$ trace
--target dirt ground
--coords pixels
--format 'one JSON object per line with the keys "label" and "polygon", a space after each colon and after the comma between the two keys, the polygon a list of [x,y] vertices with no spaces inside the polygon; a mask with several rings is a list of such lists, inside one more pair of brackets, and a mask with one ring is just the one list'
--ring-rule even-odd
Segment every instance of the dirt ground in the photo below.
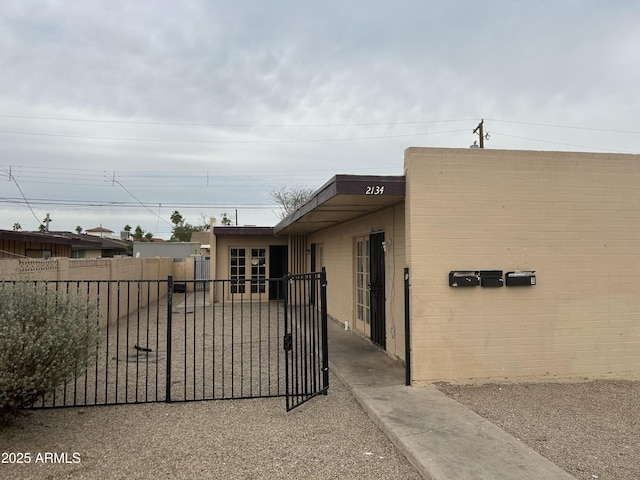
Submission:
{"label": "dirt ground", "polygon": [[11,426],[0,430],[0,452],[30,454],[30,462],[17,463],[15,455],[0,464],[0,479],[151,479],[155,478],[194,479],[198,478],[223,479],[381,479],[420,480],[420,475],[359,406],[346,387],[331,374],[329,392],[287,413],[284,398],[146,404],[36,410],[19,419]]}
{"label": "dirt ground", "polygon": [[490,384],[478,386],[463,386],[441,383],[437,385],[440,390],[505,430],[580,480],[640,480],[640,382],[622,381],[594,381],[582,383],[510,384]]}
{"label": "dirt ground", "polygon": [[[171,398],[177,403],[164,403],[167,356],[167,311],[161,307],[135,310],[104,325],[99,358],[86,375],[69,382],[47,405],[99,404],[94,406],[34,410],[0,432],[0,479],[147,479],[151,478],[292,479],[348,479],[352,478],[421,479],[420,475],[362,410],[346,387],[331,374],[328,394],[315,397],[305,404],[286,414],[284,398],[271,398],[182,402],[188,400],[235,398],[250,395],[280,395],[284,393],[284,354],[282,350],[282,306],[278,304],[207,305],[203,302],[195,304],[192,296],[174,305],[172,324],[172,363]],[[147,353],[134,348],[141,345],[152,350]],[[134,404],[157,399],[160,403]],[[114,402],[131,404],[104,406]]]}

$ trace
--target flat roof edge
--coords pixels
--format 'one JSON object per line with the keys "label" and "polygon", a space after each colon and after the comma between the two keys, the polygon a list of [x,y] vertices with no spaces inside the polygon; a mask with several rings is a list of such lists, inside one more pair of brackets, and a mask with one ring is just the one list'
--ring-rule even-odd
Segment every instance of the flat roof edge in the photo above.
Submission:
{"label": "flat roof edge", "polygon": [[233,235],[264,235],[271,236],[275,235],[274,231],[274,227],[258,226],[228,226],[214,226],[213,231],[214,235],[218,236]]}
{"label": "flat roof edge", "polygon": [[405,193],[405,184],[406,180],[404,175],[365,175],[337,174],[315,192],[313,196],[304,204],[287,217],[282,220],[273,228],[276,235],[316,208],[337,195],[342,194],[366,194],[366,190],[362,191],[358,190],[363,188],[363,184],[373,186],[385,183],[397,184],[403,196]]}

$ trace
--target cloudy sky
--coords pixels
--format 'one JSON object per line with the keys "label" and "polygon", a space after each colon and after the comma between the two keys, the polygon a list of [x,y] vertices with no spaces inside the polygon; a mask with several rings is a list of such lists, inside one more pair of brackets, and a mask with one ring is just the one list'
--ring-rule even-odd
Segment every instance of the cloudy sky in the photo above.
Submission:
{"label": "cloudy sky", "polygon": [[2,0],[0,10],[0,228],[35,230],[48,212],[53,220],[51,231],[101,226],[119,232],[126,223],[165,238],[171,235],[170,213],[178,209],[191,224],[227,212],[241,224],[273,225],[278,221],[268,190],[295,185],[319,187],[337,173],[370,174],[402,174],[403,150],[409,146],[468,148],[477,138],[472,132],[482,118],[490,137],[485,148],[640,153],[640,2],[633,0],[444,1],[418,0],[327,0],[320,2],[281,0],[137,0]]}

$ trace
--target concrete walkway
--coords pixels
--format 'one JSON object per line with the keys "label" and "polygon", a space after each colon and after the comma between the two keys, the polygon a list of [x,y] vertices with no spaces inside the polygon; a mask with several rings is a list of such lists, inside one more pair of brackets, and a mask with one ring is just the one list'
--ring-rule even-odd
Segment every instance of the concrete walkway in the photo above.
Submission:
{"label": "concrete walkway", "polygon": [[350,388],[355,398],[376,424],[426,479],[439,480],[523,480],[527,479],[546,480],[569,480],[574,478],[518,440],[433,387],[408,387],[404,385],[404,367],[369,342],[348,331],[335,321],[329,321],[329,353],[330,367],[337,377]]}

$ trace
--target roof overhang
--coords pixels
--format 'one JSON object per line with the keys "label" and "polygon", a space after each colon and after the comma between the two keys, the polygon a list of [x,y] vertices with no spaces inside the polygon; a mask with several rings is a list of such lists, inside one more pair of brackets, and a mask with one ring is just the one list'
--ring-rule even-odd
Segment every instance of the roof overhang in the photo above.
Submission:
{"label": "roof overhang", "polygon": [[405,195],[405,176],[371,176],[349,175],[336,175],[315,193],[312,198],[290,215],[277,224],[274,228],[274,233],[278,235],[286,234],[293,235],[298,235],[311,233],[340,224],[364,215],[369,214],[394,204],[404,199]]}
{"label": "roof overhang", "polygon": [[218,236],[231,235],[259,235],[274,236],[274,227],[258,226],[214,226],[213,231],[214,235]]}
{"label": "roof overhang", "polygon": [[3,230],[0,230],[0,239],[5,240],[11,240],[21,242],[30,242],[68,245],[91,246],[100,245],[99,241],[95,240],[78,240],[58,234],[43,233],[37,232],[19,232]]}

